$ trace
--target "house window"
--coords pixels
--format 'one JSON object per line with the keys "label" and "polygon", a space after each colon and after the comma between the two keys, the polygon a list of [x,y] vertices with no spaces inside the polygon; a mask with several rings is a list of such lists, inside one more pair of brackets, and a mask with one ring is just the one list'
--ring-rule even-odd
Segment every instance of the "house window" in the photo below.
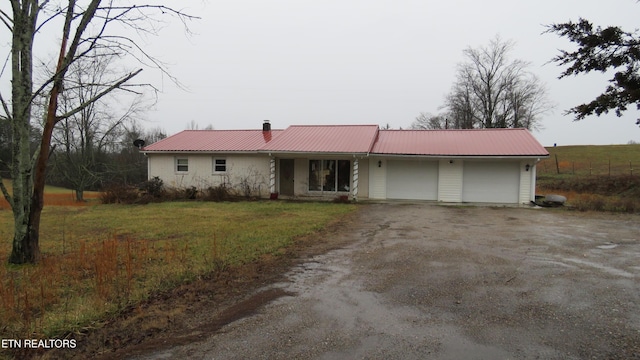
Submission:
{"label": "house window", "polygon": [[309,160],[309,191],[338,192],[350,192],[350,179],[351,173],[349,160]]}
{"label": "house window", "polygon": [[213,161],[213,169],[215,173],[224,172],[228,171],[227,170],[227,166],[226,159],[216,158]]}
{"label": "house window", "polygon": [[176,172],[188,172],[188,158],[176,158],[176,163],[175,161],[176,167],[175,166]]}

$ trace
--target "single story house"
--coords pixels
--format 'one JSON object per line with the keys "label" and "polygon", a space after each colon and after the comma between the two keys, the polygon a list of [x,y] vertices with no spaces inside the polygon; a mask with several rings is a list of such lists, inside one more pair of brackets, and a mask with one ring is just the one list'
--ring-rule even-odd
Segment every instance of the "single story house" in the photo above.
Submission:
{"label": "single story house", "polygon": [[168,186],[205,188],[221,184],[244,189],[262,197],[276,196],[289,197],[319,196],[332,197],[346,195],[355,200],[361,199],[382,200],[389,199],[428,200],[446,202],[473,202],[527,204],[535,198],[536,164],[549,155],[545,148],[525,129],[417,130],[384,130],[375,125],[291,126],[283,130],[272,129],[266,120],[261,130],[186,130],[143,148],[148,158],[148,177],[160,177]]}

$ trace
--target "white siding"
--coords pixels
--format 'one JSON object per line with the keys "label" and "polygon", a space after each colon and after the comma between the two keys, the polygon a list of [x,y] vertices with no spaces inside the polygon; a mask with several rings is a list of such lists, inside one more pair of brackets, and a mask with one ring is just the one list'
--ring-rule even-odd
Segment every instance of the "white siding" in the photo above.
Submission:
{"label": "white siding", "polygon": [[438,190],[438,201],[447,202],[462,202],[463,176],[463,161],[457,159],[455,160],[439,160],[439,167]]}
{"label": "white siding", "polygon": [[[520,166],[520,182],[519,203],[523,204],[527,204],[535,198],[535,180],[536,168],[533,161],[529,160],[530,161],[523,161]],[[527,163],[530,167],[527,172],[526,168]]]}
{"label": "white siding", "polygon": [[387,160],[387,182],[386,197],[390,199],[398,199],[437,200],[438,196],[438,162],[433,161],[413,160],[395,160]]}
{"label": "white siding", "polygon": [[[265,156],[246,155],[202,154],[148,154],[149,179],[156,176],[161,178],[166,186],[181,188],[193,186],[199,189],[203,189],[225,183],[237,188],[243,183],[248,184],[252,190],[263,196],[267,196],[269,192],[269,158]],[[223,173],[214,173],[213,168],[213,158],[226,159],[227,172]],[[188,171],[183,173],[175,171],[175,158],[188,158]]]}
{"label": "white siding", "polygon": [[386,161],[383,159],[374,157],[369,159],[369,199],[386,199]]}

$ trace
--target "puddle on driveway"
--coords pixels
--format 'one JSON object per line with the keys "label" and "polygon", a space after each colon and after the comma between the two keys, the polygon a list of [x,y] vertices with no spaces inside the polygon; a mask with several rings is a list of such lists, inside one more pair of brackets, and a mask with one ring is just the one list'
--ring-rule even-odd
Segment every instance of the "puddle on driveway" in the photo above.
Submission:
{"label": "puddle on driveway", "polygon": [[607,244],[605,245],[600,245],[596,247],[599,249],[605,249],[605,250],[609,249],[613,249],[617,247],[619,245],[615,244]]}

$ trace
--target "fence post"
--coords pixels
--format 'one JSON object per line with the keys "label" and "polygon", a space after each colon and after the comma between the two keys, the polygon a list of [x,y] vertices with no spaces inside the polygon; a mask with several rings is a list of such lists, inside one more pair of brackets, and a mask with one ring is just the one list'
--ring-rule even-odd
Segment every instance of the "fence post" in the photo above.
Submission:
{"label": "fence post", "polygon": [[556,153],[555,155],[555,159],[557,174],[560,174],[559,166],[558,161],[558,157]]}
{"label": "fence post", "polygon": [[630,175],[633,176],[633,172],[632,163],[633,162],[629,161],[630,171]]}

